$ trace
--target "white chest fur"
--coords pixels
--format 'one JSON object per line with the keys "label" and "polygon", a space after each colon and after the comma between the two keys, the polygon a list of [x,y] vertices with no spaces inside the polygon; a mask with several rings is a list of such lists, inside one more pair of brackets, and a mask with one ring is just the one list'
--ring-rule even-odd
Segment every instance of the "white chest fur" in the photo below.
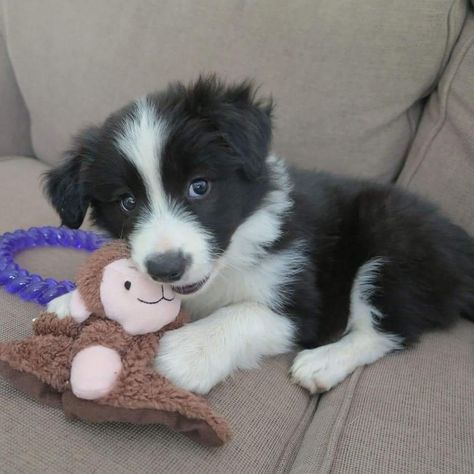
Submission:
{"label": "white chest fur", "polygon": [[274,252],[267,252],[264,247],[271,246],[281,235],[283,218],[293,205],[290,195],[291,186],[284,163],[271,154],[266,160],[271,172],[274,188],[265,197],[260,207],[238,227],[233,236],[229,247],[217,263],[215,274],[203,292],[186,300],[184,305],[194,320],[207,316],[221,308],[236,303],[249,302],[262,304],[276,311],[281,308],[288,294],[288,285],[302,266],[306,265],[305,247],[304,242],[295,241],[288,248]]}
{"label": "white chest fur", "polygon": [[294,276],[304,264],[306,260],[301,243],[297,242],[289,248],[273,254],[268,254],[255,263],[251,264],[243,259],[239,261],[233,258],[225,263],[223,267],[206,287],[205,291],[185,301],[184,306],[190,313],[193,319],[199,319],[209,315],[218,309],[235,303],[248,302],[254,302],[263,304],[268,307],[277,310],[281,307],[289,295],[288,286]]}

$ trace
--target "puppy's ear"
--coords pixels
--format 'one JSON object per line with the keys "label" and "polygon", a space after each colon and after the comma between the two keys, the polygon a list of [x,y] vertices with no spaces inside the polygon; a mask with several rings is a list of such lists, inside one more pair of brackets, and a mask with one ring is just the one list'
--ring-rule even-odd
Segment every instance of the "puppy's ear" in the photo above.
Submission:
{"label": "puppy's ear", "polygon": [[272,122],[273,102],[271,98],[257,98],[257,90],[251,81],[246,81],[240,84],[229,87],[226,94],[230,104],[224,124],[225,128],[224,133],[227,142],[238,155],[245,175],[250,179],[258,178],[264,166],[264,162],[270,151],[272,136]]}
{"label": "puppy's ear", "polygon": [[96,153],[96,149],[100,134],[100,129],[97,127],[92,127],[85,130],[77,136],[71,149],[65,153],[62,164],[44,174],[44,185],[45,191],[49,199],[61,218],[61,224],[71,228],[78,228],[82,223],[86,214],[90,201],[82,179],[83,175],[84,167],[93,161]]}
{"label": "puppy's ear", "polygon": [[271,98],[257,98],[257,89],[251,80],[229,85],[218,79],[216,75],[212,74],[207,76],[202,76],[189,88],[188,99],[190,107],[209,124],[214,128],[217,135],[222,139],[226,148],[231,150],[234,159],[238,166],[243,169],[245,175],[250,179],[258,178],[264,167],[264,163],[270,149],[272,136],[272,119],[273,103]]}

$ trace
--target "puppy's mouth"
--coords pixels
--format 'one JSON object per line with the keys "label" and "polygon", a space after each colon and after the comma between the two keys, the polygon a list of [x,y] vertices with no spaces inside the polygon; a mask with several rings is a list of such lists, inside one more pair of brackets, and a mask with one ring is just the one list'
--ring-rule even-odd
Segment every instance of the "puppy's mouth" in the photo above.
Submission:
{"label": "puppy's mouth", "polygon": [[174,286],[173,284],[172,289],[173,289],[175,293],[177,293],[181,295],[189,295],[197,292],[198,291],[206,284],[210,277],[210,274],[203,279],[198,282],[192,284],[181,286]]}

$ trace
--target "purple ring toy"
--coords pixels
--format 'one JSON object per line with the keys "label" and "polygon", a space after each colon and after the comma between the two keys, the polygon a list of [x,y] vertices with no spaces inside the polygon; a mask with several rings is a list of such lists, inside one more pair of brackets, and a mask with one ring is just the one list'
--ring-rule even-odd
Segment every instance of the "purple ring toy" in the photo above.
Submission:
{"label": "purple ring toy", "polygon": [[37,247],[62,247],[80,249],[91,252],[101,247],[108,239],[104,236],[91,231],[75,230],[62,227],[33,227],[27,230],[19,230],[0,235],[0,283],[9,293],[16,294],[23,300],[36,302],[41,305],[45,305],[53,299],[73,290],[76,284],[69,280],[58,281],[51,278],[44,278],[36,274],[30,274],[27,270],[20,267],[14,260],[14,256],[22,251]]}

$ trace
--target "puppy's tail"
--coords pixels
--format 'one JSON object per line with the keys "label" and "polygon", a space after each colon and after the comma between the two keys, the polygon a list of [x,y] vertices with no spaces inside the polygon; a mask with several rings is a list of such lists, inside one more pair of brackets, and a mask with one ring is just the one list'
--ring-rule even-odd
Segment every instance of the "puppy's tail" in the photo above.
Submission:
{"label": "puppy's tail", "polygon": [[460,312],[461,317],[468,320],[472,322],[474,322],[474,284],[471,288],[471,290],[466,293],[464,299]]}
{"label": "puppy's tail", "polygon": [[463,229],[456,225],[453,225],[454,232],[452,233],[450,261],[455,265],[455,270],[459,278],[460,287],[455,297],[458,310],[460,315],[464,318],[474,322],[474,239]]}
{"label": "puppy's tail", "polygon": [[471,245],[467,254],[466,263],[466,267],[464,270],[466,278],[465,279],[465,289],[462,296],[462,301],[460,311],[461,316],[464,318],[474,322],[474,240],[470,240]]}
{"label": "puppy's tail", "polygon": [[465,297],[460,312],[461,317],[468,320],[472,322],[474,322],[474,283],[470,290],[464,295]]}

